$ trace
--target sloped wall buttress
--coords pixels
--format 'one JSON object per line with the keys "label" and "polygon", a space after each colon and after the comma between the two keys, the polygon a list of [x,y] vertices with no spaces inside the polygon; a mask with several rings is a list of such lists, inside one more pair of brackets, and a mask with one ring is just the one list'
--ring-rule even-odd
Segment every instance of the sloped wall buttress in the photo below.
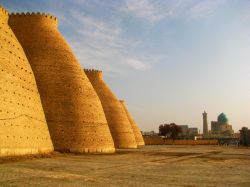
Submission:
{"label": "sloped wall buttress", "polygon": [[137,144],[133,132],[132,128],[125,112],[120,102],[119,101],[106,84],[102,78],[102,72],[97,70],[91,70],[85,69],[85,72],[96,91],[102,103],[102,104],[110,129],[115,145],[116,148],[137,148]]}
{"label": "sloped wall buttress", "polygon": [[60,151],[81,152],[95,152],[112,153],[115,151],[114,144],[101,103],[97,95],[88,79],[67,43],[57,29],[57,18],[51,15],[38,13],[12,14],[11,13],[9,23],[25,51],[35,75],[37,82],[49,129],[55,149]]}
{"label": "sloped wall buttress", "polygon": [[134,133],[135,138],[138,146],[143,146],[145,145],[144,140],[142,136],[141,131],[135,121],[130,113],[127,108],[124,100],[120,100],[120,102],[122,105],[126,113],[129,120]]}
{"label": "sloped wall buttress", "polygon": [[8,13],[4,8],[0,6],[0,156],[15,156],[31,154],[49,153],[53,151],[53,147],[41,102],[34,76],[30,65],[22,48],[8,24]]}

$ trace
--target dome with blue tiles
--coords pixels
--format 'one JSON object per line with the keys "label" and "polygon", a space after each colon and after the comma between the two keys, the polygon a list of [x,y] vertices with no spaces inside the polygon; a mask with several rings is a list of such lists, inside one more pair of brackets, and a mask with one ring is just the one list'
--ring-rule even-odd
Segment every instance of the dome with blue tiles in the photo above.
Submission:
{"label": "dome with blue tiles", "polygon": [[218,116],[217,120],[218,122],[223,123],[228,123],[228,119],[226,115],[223,113],[222,113]]}

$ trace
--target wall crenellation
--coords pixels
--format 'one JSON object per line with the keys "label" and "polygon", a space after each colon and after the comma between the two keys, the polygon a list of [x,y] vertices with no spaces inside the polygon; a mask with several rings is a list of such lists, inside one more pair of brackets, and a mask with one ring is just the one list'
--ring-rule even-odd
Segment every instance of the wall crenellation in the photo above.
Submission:
{"label": "wall crenellation", "polygon": [[102,71],[101,70],[91,69],[84,69],[85,72],[96,73],[102,73]]}
{"label": "wall crenellation", "polygon": [[34,12],[29,13],[31,12],[20,12],[22,13],[18,12],[16,13],[11,13],[10,16],[40,16],[54,20],[57,20],[57,17],[48,13]]}
{"label": "wall crenellation", "polygon": [[23,18],[27,19],[27,17],[36,19],[39,18],[39,19],[43,18],[53,22],[57,25],[58,21],[57,17],[48,13],[34,12],[20,12],[22,13],[16,12],[18,13],[13,13],[9,14],[9,17],[13,18],[11,19],[16,18]]}
{"label": "wall crenellation", "polygon": [[102,71],[94,69],[84,69],[84,71],[87,75],[89,77],[94,78],[92,79],[97,78],[102,78]]}
{"label": "wall crenellation", "polygon": [[7,10],[0,5],[0,23],[1,21],[1,20],[5,22],[5,24],[8,20],[9,14]]}
{"label": "wall crenellation", "polygon": [[8,16],[9,14],[7,10],[0,5],[0,14],[2,14]]}

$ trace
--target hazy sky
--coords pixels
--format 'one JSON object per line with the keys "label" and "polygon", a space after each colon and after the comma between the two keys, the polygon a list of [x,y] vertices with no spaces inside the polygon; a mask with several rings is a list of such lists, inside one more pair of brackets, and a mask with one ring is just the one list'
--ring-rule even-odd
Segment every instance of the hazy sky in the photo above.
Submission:
{"label": "hazy sky", "polygon": [[116,95],[121,99],[125,100],[130,111],[143,131],[158,130],[159,124],[174,122],[178,124],[185,124],[202,129],[202,111],[207,110],[209,121],[215,120],[222,111],[227,115],[236,132],[244,125],[250,127],[250,0],[108,0],[43,0],[39,1],[21,0],[0,0],[0,4],[10,11],[31,11],[50,12],[59,18],[59,29],[71,46],[82,66],[86,68],[95,68],[103,70],[104,78]]}

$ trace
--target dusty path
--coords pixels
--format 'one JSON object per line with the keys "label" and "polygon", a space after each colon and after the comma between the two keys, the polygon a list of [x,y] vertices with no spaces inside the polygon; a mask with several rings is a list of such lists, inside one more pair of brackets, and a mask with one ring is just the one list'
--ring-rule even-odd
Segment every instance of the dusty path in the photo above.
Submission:
{"label": "dusty path", "polygon": [[233,147],[205,146],[147,146],[138,150],[118,150],[118,154],[106,155],[85,155],[63,154],[56,154],[51,158],[45,158],[7,162],[0,162],[0,186],[87,186],[181,186],[250,186],[250,149],[246,149]]}

